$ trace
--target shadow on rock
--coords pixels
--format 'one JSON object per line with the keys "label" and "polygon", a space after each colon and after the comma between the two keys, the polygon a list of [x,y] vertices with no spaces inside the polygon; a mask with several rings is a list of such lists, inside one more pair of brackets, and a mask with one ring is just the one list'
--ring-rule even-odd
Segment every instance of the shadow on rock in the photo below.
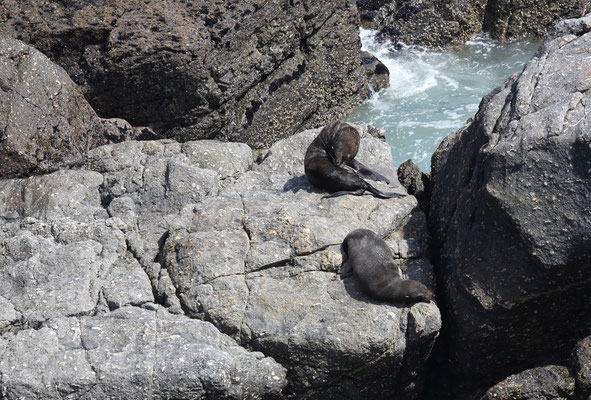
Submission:
{"label": "shadow on rock", "polygon": [[296,193],[300,191],[300,190],[304,190],[308,193],[322,192],[312,187],[305,175],[300,175],[302,176],[293,177],[286,181],[283,187],[283,192],[289,192]]}

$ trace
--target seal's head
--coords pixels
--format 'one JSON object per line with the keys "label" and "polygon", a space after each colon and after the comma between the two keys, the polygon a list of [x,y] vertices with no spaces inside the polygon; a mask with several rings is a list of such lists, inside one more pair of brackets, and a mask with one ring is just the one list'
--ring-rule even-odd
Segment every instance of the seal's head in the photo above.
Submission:
{"label": "seal's head", "polygon": [[405,280],[402,282],[403,290],[400,292],[404,293],[404,300],[407,301],[430,302],[434,297],[434,293],[421,283],[417,281],[411,280]]}

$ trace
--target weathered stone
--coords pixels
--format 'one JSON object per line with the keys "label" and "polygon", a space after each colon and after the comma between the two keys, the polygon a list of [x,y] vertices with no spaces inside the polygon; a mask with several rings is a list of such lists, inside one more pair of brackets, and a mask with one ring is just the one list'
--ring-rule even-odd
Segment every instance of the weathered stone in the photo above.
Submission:
{"label": "weathered stone", "polygon": [[104,119],[102,120],[105,138],[107,143],[119,143],[128,140],[134,139],[141,134],[141,131],[133,128],[130,123],[122,119],[118,118],[112,118],[108,119]]}
{"label": "weathered stone", "polygon": [[102,289],[102,292],[109,307],[112,310],[120,308],[126,305],[140,305],[154,301],[151,285],[147,275],[136,260],[132,259],[119,259],[105,278],[105,282]]}
{"label": "weathered stone", "polygon": [[380,31],[380,35],[396,42],[401,42],[408,45],[421,45],[441,47],[463,44],[472,37],[483,32],[489,32],[492,38],[498,40],[512,40],[525,37],[542,37],[561,19],[582,17],[590,8],[585,0],[538,1],[530,0],[456,0],[452,1],[430,0],[386,0],[382,1],[368,0],[360,0],[356,2],[360,13],[362,26]]}
{"label": "weathered stone", "polygon": [[[151,310],[156,310],[157,319],[174,319],[172,312],[208,321],[245,347],[273,357],[285,367],[290,384],[284,395],[309,398],[402,396],[411,399],[420,399],[425,364],[441,324],[439,311],[434,303],[420,305],[388,304],[367,298],[356,285],[339,249],[344,237],[354,228],[369,227],[400,248],[395,261],[403,272],[433,288],[432,266],[425,260],[424,217],[414,197],[408,196],[397,181],[388,144],[372,137],[365,126],[358,126],[362,137],[358,159],[391,179],[390,186],[377,182],[382,189],[401,193],[402,197],[384,200],[371,196],[347,196],[323,200],[323,191],[313,188],[304,176],[303,159],[307,147],[319,130],[306,131],[275,143],[257,165],[253,163],[252,151],[247,145],[208,141],[177,143],[170,140],[113,144],[91,150],[78,170],[69,170],[27,180],[1,180],[4,224],[0,226],[0,266],[5,276],[0,285],[0,295],[9,303],[0,344],[11,357],[24,353],[21,360],[40,360],[31,371],[44,371],[45,363],[35,347],[29,352],[12,333],[34,326],[50,357],[69,357],[81,372],[61,371],[34,372],[35,383],[12,361],[1,359],[0,372],[11,371],[3,382],[7,396],[36,396],[46,390],[48,398],[88,393],[88,397],[181,397],[183,386],[194,396],[244,398],[276,397],[286,382],[274,363],[256,353],[246,356],[248,361],[223,358],[215,372],[230,379],[236,366],[255,382],[249,386],[222,383],[208,384],[209,368],[194,368],[201,358],[199,347],[217,347],[173,330],[161,334],[181,342],[165,361],[153,360],[165,340],[154,333]],[[24,291],[16,290],[15,271],[47,271],[44,285],[29,279]],[[55,321],[72,317],[58,326],[80,326],[82,342],[59,332]],[[33,310],[26,305],[35,303],[47,286],[56,296]],[[150,371],[162,371],[154,381]],[[129,374],[136,369],[134,387]],[[28,304],[21,297],[32,295]],[[36,195],[26,195],[34,187]]]}
{"label": "weathered stone", "polygon": [[82,221],[96,217],[106,218],[107,214],[101,205],[99,187],[103,182],[103,177],[99,174],[88,171],[58,171],[49,175],[26,179],[0,180],[0,217],[30,217],[38,219],[49,220],[64,217]]}
{"label": "weathered stone", "polygon": [[358,1],[357,5],[360,11],[362,26],[368,28],[380,31],[380,36],[387,38],[395,43],[414,44],[439,47],[462,44],[472,36],[480,32],[486,1],[482,0],[455,0],[451,1],[435,0],[401,0],[397,1]]}
{"label": "weathered stone", "polygon": [[530,369],[509,377],[488,390],[479,400],[530,400],[549,399],[564,400],[571,399],[574,394],[575,381],[566,367],[554,365]]}
{"label": "weathered stone", "polygon": [[[408,317],[402,309],[386,304],[376,304],[361,293],[351,277],[338,278],[342,256],[338,249],[344,237],[356,227],[370,226],[384,236],[402,226],[417,205],[413,197],[385,200],[369,196],[350,196],[321,200],[323,192],[311,186],[304,177],[303,158],[307,147],[319,130],[303,132],[273,145],[260,163],[236,178],[225,181],[221,195],[184,209],[175,221],[164,247],[164,262],[184,308],[192,315],[207,319],[245,345],[271,355],[288,368],[291,395],[319,398],[357,393],[346,376],[352,375],[362,381],[366,398],[404,392],[411,398],[419,396],[422,377],[420,372],[440,325],[438,310],[430,303],[424,311],[430,322],[417,328],[416,334],[405,333]],[[388,145],[369,136],[364,127],[359,127],[363,134],[358,158],[396,182]],[[433,274],[413,267],[413,271],[432,287]],[[407,351],[418,352],[414,362],[402,367]],[[408,381],[408,390],[392,384],[398,378]],[[364,339],[353,339],[349,335],[358,330],[364,332]],[[404,345],[405,340],[413,341],[413,350]],[[339,274],[347,274],[345,265]]]}
{"label": "weathered stone", "polygon": [[513,40],[526,37],[543,37],[555,24],[561,20],[581,17],[591,10],[588,2],[581,0],[548,0],[544,1],[526,0],[489,0],[486,4],[483,26],[483,30],[490,33],[492,38],[500,40]]}
{"label": "weathered stone", "polygon": [[428,175],[421,172],[418,166],[409,159],[400,165],[397,171],[397,174],[401,184],[405,187],[408,192],[414,194],[417,198],[421,197],[421,199],[428,198]]}
{"label": "weathered stone", "polygon": [[126,307],[101,317],[57,318],[50,320],[40,330],[23,330],[7,338],[0,365],[2,395],[8,398],[54,399],[69,398],[124,398],[133,399],[158,398],[211,398],[250,399],[271,397],[276,398],[285,384],[285,371],[280,365],[259,353],[249,353],[218,332],[211,324],[182,317],[175,317],[163,310],[150,311],[132,307]]}
{"label": "weathered stone", "polygon": [[[591,16],[580,19],[561,22],[521,73],[514,76],[483,99],[479,112],[470,124],[445,139],[432,158],[433,191],[431,199],[430,220],[439,254],[450,329],[451,370],[462,385],[474,387],[488,385],[562,346],[572,346],[575,340],[591,333],[591,303],[580,300],[591,296],[591,139],[589,135],[591,121],[586,112],[589,102],[591,65],[586,59],[591,42]],[[462,397],[461,388],[455,395]]]}
{"label": "weathered stone", "polygon": [[72,164],[80,160],[89,149],[108,142],[105,137],[103,123],[86,101],[81,91],[62,68],[54,64],[45,55],[17,40],[0,37],[0,178],[20,177],[50,172]]}
{"label": "weathered stone", "polygon": [[36,322],[59,316],[89,314],[93,311],[98,300],[99,286],[97,282],[104,267],[100,254],[102,248],[97,242],[85,241],[67,245],[60,245],[49,239],[39,237],[29,232],[22,232],[1,242],[4,251],[1,258],[0,283],[0,294],[5,298],[29,321]]}
{"label": "weathered stone", "polygon": [[328,2],[316,0],[276,1],[257,0],[214,2],[204,0],[181,2],[175,0],[134,2],[119,0],[106,2],[94,0],[76,4],[53,2],[41,5],[35,0],[7,0],[0,5],[0,34],[21,39],[42,51],[67,70],[73,80],[83,88],[85,95],[101,117],[121,117],[136,125],[153,127],[157,134],[184,140],[214,138],[245,142],[255,147],[267,147],[279,138],[343,117],[368,96],[367,78],[361,65],[357,15],[348,0]]}
{"label": "weathered stone", "polygon": [[21,317],[21,313],[15,310],[14,305],[7,299],[1,296],[0,297],[0,330],[17,321]]}

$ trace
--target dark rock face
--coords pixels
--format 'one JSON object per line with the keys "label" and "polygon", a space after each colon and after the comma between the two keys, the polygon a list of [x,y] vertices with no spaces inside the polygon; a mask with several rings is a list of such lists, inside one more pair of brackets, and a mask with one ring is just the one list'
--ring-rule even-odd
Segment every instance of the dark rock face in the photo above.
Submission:
{"label": "dark rock face", "polygon": [[261,147],[308,127],[317,126],[343,116],[368,96],[367,79],[361,64],[357,17],[348,1],[288,0],[208,1],[181,2],[173,0],[132,2],[120,0],[108,2],[94,0],[72,4],[61,2],[39,3],[33,0],[8,0],[0,4],[0,34],[16,37],[38,48],[67,70],[73,80],[81,86],[89,101],[101,117],[121,117],[136,125],[153,127],[157,134],[182,140],[212,138],[246,142],[255,147]]}
{"label": "dark rock face", "polygon": [[[43,54],[15,39],[0,38],[0,177],[17,177],[50,172],[69,165],[80,160],[89,149],[108,142],[102,122],[84,98],[83,94],[62,68],[55,65]],[[119,134],[118,139],[126,138],[124,134]]]}
{"label": "dark rock face", "polygon": [[377,92],[381,90],[390,86],[389,77],[389,71],[387,67],[378,59],[374,56],[368,52],[362,51],[361,54],[363,68],[364,68],[368,77],[368,82],[372,91]]}
{"label": "dark rock face", "polygon": [[491,388],[486,393],[480,400],[528,400],[551,399],[570,399],[574,395],[575,381],[567,368],[562,366],[551,365],[549,366],[536,368],[524,371],[518,374],[513,375]]}
{"label": "dark rock face", "polygon": [[379,30],[381,35],[395,42],[401,42],[407,44],[417,44],[438,47],[463,43],[475,33],[480,32],[485,5],[485,0],[455,0],[451,1],[435,0],[399,0],[386,2],[358,2],[357,4],[360,14],[362,26],[371,29]]}
{"label": "dark rock face", "polygon": [[586,0],[537,1],[533,0],[457,0],[451,1],[425,0],[371,1],[357,1],[363,27],[380,30],[382,35],[396,42],[440,47],[461,44],[473,36],[483,31],[490,32],[492,39],[503,40],[534,36],[543,37],[560,19],[580,17],[590,10]]}
{"label": "dark rock face", "polygon": [[490,33],[492,38],[503,40],[510,40],[525,37],[543,37],[559,20],[580,17],[591,10],[587,1],[581,0],[548,0],[544,1],[528,0],[489,0],[486,6],[483,29]]}
{"label": "dark rock face", "polygon": [[449,327],[451,369],[456,379],[456,393],[460,398],[470,386],[483,386],[529,366],[536,360],[564,347],[568,348],[591,331],[591,303],[582,300],[591,296],[591,139],[589,135],[591,123],[588,113],[591,66],[585,58],[591,45],[591,16],[562,22],[549,35],[522,73],[515,75],[484,98],[478,113],[470,124],[445,139],[432,158],[433,189],[431,198],[430,219],[440,260]]}
{"label": "dark rock face", "polygon": [[406,189],[409,193],[416,197],[421,207],[427,210],[429,209],[428,203],[431,195],[430,186],[430,175],[420,171],[420,168],[410,159],[400,165],[397,171],[397,175],[400,182]]}
{"label": "dark rock face", "polygon": [[578,398],[587,399],[591,396],[591,336],[590,336],[578,342],[573,352],[572,363],[572,368],[576,381],[576,389]]}

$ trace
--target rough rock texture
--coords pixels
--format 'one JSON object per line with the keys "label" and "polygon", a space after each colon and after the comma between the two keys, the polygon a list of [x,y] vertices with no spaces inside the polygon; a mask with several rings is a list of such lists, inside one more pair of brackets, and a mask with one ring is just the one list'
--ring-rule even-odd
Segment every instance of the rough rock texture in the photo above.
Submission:
{"label": "rough rock texture", "polygon": [[419,202],[419,204],[423,210],[428,211],[429,205],[428,203],[431,195],[431,188],[430,175],[426,173],[421,172],[419,167],[410,159],[400,165],[397,170],[397,175],[400,182],[406,189],[408,193],[416,197]]}
{"label": "rough rock texture", "polygon": [[277,363],[259,353],[249,353],[208,323],[174,315],[158,307],[151,308],[123,307],[111,313],[99,316],[58,317],[47,320],[39,329],[26,329],[4,335],[5,346],[0,363],[1,387],[3,398],[51,399],[74,398],[117,398],[136,399],[159,398],[192,399],[196,398],[213,399],[254,399],[278,396],[286,373]]}
{"label": "rough rock texture", "polygon": [[549,366],[536,368],[527,370],[509,377],[488,390],[481,400],[532,400],[551,399],[562,400],[571,399],[574,394],[575,380],[570,374],[568,368],[561,366],[551,365]]}
{"label": "rough rock texture", "polygon": [[[302,168],[305,150],[319,130],[309,130],[274,144],[255,165],[252,151],[246,144],[203,141],[180,143],[169,140],[146,142],[131,141],[92,149],[78,170],[61,171],[41,177],[0,181],[0,359],[0,381],[7,398],[26,397],[90,397],[235,398],[278,397],[283,386],[283,396],[318,398],[378,398],[395,395],[402,399],[420,399],[425,364],[441,325],[439,310],[433,302],[412,305],[379,303],[365,296],[357,286],[338,246],[351,230],[368,226],[387,240],[404,275],[434,287],[432,265],[423,257],[427,241],[425,217],[413,196],[384,200],[369,195],[322,199],[323,193],[309,185]],[[376,182],[381,188],[406,193],[396,180],[389,145],[370,136],[366,127],[359,127],[363,135],[358,159],[391,178],[393,188]]]}
{"label": "rough rock texture", "polygon": [[[343,263],[339,245],[349,231],[362,226],[369,226],[392,240],[401,268],[413,277],[433,286],[433,276],[430,265],[421,255],[427,239],[414,232],[425,223],[423,214],[415,210],[416,200],[409,196],[396,200],[383,200],[368,196],[321,200],[323,193],[310,185],[303,174],[303,157],[307,147],[319,130],[311,130],[278,142],[264,156],[261,165],[253,164],[251,150],[245,145],[205,141],[180,144],[174,142],[132,143],[102,147],[90,153],[87,166],[103,174],[106,182],[101,193],[111,216],[121,218],[128,226],[128,244],[148,273],[159,298],[173,310],[210,321],[245,346],[272,356],[288,369],[288,395],[328,398],[361,393],[364,399],[395,392],[414,399],[420,394],[421,372],[441,323],[437,309],[432,303],[403,308],[373,301],[362,295]],[[394,180],[390,150],[386,144],[373,138],[364,130],[359,159],[374,166]]]}
{"label": "rough rock texture", "polygon": [[430,219],[440,260],[449,329],[451,370],[456,378],[456,396],[462,397],[465,389],[486,385],[529,366],[537,358],[550,355],[553,351],[572,346],[576,340],[591,333],[591,303],[583,300],[591,295],[591,121],[588,115],[591,84],[591,65],[587,60],[591,43],[591,15],[582,19],[563,21],[549,35],[522,73],[515,75],[484,98],[478,113],[470,124],[445,139],[432,158],[433,191],[431,200]]}
{"label": "rough rock texture", "polygon": [[381,61],[371,54],[365,51],[362,51],[361,54],[363,68],[364,68],[367,74],[370,88],[373,92],[377,92],[381,90],[390,86],[389,77],[389,71],[385,65]]}
{"label": "rough rock texture", "polygon": [[591,395],[591,336],[590,336],[578,342],[573,351],[572,364],[573,373],[576,380],[576,390],[579,399],[588,399]]}
{"label": "rough rock texture", "polygon": [[439,0],[394,0],[388,1],[358,0],[357,3],[363,27],[380,31],[380,36],[387,38],[395,42],[401,42],[408,45],[415,44],[437,47],[462,44],[473,35],[481,31],[486,0],[455,0],[451,1]]}
{"label": "rough rock texture", "polygon": [[7,0],[0,3],[0,33],[21,39],[39,49],[68,71],[73,80],[82,87],[86,96],[100,116],[125,118],[135,126],[152,126],[158,134],[180,139],[217,138],[246,142],[255,147],[267,146],[279,138],[288,136],[304,128],[321,125],[344,115],[368,96],[367,78],[361,65],[357,17],[348,0],[326,2],[317,0],[179,1],[131,1],[39,2],[35,0]]}
{"label": "rough rock texture", "polygon": [[525,37],[543,37],[559,20],[580,17],[591,10],[591,4],[585,0],[548,0],[544,1],[530,0],[489,0],[486,5],[483,27],[486,32],[490,32],[492,38],[502,40],[510,40]]}
{"label": "rough rock texture", "polygon": [[106,133],[106,127],[86,101],[81,91],[62,68],[56,65],[40,52],[17,40],[0,37],[0,177],[19,177],[50,172],[79,161],[89,149],[110,142],[116,142],[124,140],[130,136],[131,132]]}
{"label": "rough rock texture", "polygon": [[52,399],[73,398],[248,398],[277,397],[286,382],[284,368],[262,354],[248,352],[209,323],[174,315],[155,303],[149,278],[139,263],[128,250],[124,224],[119,218],[111,218],[102,205],[99,191],[104,182],[103,176],[94,171],[63,171],[29,179],[0,180],[0,361],[0,391],[2,398]]}
{"label": "rough rock texture", "polygon": [[538,1],[534,0],[456,0],[452,1],[430,0],[356,0],[361,18],[362,26],[380,31],[382,35],[396,42],[440,47],[460,44],[483,31],[490,32],[492,39],[505,40],[534,36],[542,37],[561,19],[581,17],[591,9],[587,0]]}

